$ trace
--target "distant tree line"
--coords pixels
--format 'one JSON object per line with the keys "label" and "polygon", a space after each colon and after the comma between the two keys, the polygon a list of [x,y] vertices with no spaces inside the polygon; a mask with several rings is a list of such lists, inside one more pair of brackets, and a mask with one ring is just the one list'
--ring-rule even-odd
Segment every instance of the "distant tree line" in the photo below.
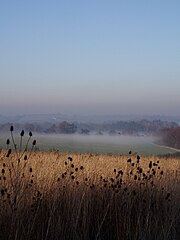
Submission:
{"label": "distant tree line", "polygon": [[89,134],[93,132],[101,135],[104,133],[109,133],[110,135],[117,134],[127,134],[131,135],[142,134],[153,134],[159,132],[163,129],[173,129],[178,127],[178,124],[174,122],[170,122],[157,120],[152,121],[148,120],[142,120],[140,121],[118,121],[114,122],[94,123],[90,123],[72,122],[64,121],[57,123],[48,122],[40,123],[10,123],[0,124],[0,132],[5,132],[9,131],[9,127],[13,124],[16,130],[18,131],[22,130],[35,132],[40,133],[47,133],[72,134],[76,133],[85,134]]}
{"label": "distant tree line", "polygon": [[177,127],[173,128],[165,128],[160,131],[161,140],[164,145],[178,149],[180,149],[180,127]]}

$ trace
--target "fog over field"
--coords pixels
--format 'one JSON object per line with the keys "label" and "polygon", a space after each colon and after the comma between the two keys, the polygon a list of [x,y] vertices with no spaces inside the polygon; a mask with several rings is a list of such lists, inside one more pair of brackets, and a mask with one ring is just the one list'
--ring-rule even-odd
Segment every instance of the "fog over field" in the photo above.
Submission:
{"label": "fog over field", "polygon": [[160,154],[172,152],[175,151],[167,149],[155,145],[156,138],[152,136],[139,136],[117,135],[111,136],[107,134],[103,135],[89,134],[91,135],[71,134],[73,135],[61,134],[46,134],[42,135],[34,135],[37,140],[37,146],[39,150],[61,150],[59,151],[74,153],[74,152],[81,153],[93,153],[120,154],[127,154],[131,149],[135,154],[135,152],[143,155]]}

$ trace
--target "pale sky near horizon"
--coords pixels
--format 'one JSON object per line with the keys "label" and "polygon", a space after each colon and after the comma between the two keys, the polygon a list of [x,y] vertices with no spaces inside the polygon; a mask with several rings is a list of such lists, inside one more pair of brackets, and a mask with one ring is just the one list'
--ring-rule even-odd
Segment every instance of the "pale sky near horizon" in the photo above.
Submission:
{"label": "pale sky near horizon", "polygon": [[149,1],[137,0],[58,0],[33,0],[29,1],[17,0],[1,0],[0,5],[0,114],[52,113],[103,114],[148,114],[179,115],[180,95],[180,0],[153,0]]}

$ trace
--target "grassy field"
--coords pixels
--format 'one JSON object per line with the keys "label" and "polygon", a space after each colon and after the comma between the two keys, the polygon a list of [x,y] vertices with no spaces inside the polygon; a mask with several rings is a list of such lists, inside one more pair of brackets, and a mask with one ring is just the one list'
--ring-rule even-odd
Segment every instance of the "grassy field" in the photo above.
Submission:
{"label": "grassy field", "polygon": [[113,156],[90,154],[68,154],[57,152],[23,152],[7,150],[2,150],[0,154],[0,167],[1,171],[0,184],[1,193],[0,198],[0,239],[20,239],[24,240],[37,239],[59,239],[92,240],[96,239],[109,240],[154,239],[158,240],[175,239],[179,239],[180,204],[180,159],[159,159],[156,157],[141,157],[138,155],[129,154],[128,156]]}
{"label": "grassy field", "polygon": [[[75,135],[52,134],[54,135],[43,134],[45,135],[35,135],[38,145],[38,149],[42,151],[57,150],[68,153],[82,153],[105,154],[117,154],[115,155],[123,154],[127,154],[131,148],[132,152],[136,152],[139,154],[147,156],[148,155],[157,155],[170,153],[174,153],[176,150],[169,149],[153,144],[153,137],[146,137],[124,136],[112,136],[106,135],[102,136],[92,135],[87,136],[79,135],[73,134]],[[6,147],[5,142],[9,135],[7,134],[0,137],[0,147]]]}

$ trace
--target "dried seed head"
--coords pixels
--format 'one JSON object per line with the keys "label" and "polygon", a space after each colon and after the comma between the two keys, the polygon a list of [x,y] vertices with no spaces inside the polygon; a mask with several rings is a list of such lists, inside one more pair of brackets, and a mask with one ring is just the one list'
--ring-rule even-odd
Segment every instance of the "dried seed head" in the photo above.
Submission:
{"label": "dried seed head", "polygon": [[76,173],[78,170],[78,168],[75,168]]}
{"label": "dried seed head", "polygon": [[5,169],[2,169],[2,174],[6,173],[5,172]]}
{"label": "dried seed head", "polygon": [[14,131],[14,128],[11,124],[10,129],[11,132]]}
{"label": "dried seed head", "polygon": [[82,167],[81,165],[80,170],[83,170],[83,166]]}
{"label": "dried seed head", "polygon": [[21,137],[25,136],[24,135],[24,130],[22,130],[20,134]]}
{"label": "dried seed head", "polygon": [[72,157],[68,157],[69,162],[70,161],[73,161]]}
{"label": "dried seed head", "polygon": [[29,135],[31,138],[32,136],[32,132],[30,130]]}
{"label": "dried seed head", "polygon": [[57,181],[60,181],[60,178],[58,178]]}
{"label": "dried seed head", "polygon": [[32,167],[30,167],[29,172],[32,172]]}
{"label": "dried seed head", "polygon": [[24,160],[27,160],[27,155],[25,155],[24,158]]}
{"label": "dried seed head", "polygon": [[138,154],[137,156],[137,160],[140,160],[140,156]]}
{"label": "dried seed head", "polygon": [[9,157],[12,151],[13,150],[9,149],[7,154],[6,157]]}
{"label": "dried seed head", "polygon": [[152,161],[150,161],[149,164],[149,168],[152,168]]}
{"label": "dried seed head", "polygon": [[129,151],[130,156],[132,152],[133,151]]}
{"label": "dried seed head", "polygon": [[3,196],[5,192],[4,193],[4,189],[1,189],[1,195]]}
{"label": "dried seed head", "polygon": [[34,147],[36,144],[36,140],[34,140],[32,144]]}
{"label": "dried seed head", "polygon": [[9,145],[10,144],[10,140],[8,139],[7,138],[6,144]]}
{"label": "dried seed head", "polygon": [[129,163],[131,163],[131,158],[126,161]]}
{"label": "dried seed head", "polygon": [[168,199],[169,198],[171,194],[169,193],[168,192],[165,199]]}
{"label": "dried seed head", "polygon": [[74,168],[74,164],[71,164],[71,168]]}
{"label": "dried seed head", "polygon": [[119,174],[123,175],[123,171],[121,170],[117,172],[119,173],[117,174]]}

